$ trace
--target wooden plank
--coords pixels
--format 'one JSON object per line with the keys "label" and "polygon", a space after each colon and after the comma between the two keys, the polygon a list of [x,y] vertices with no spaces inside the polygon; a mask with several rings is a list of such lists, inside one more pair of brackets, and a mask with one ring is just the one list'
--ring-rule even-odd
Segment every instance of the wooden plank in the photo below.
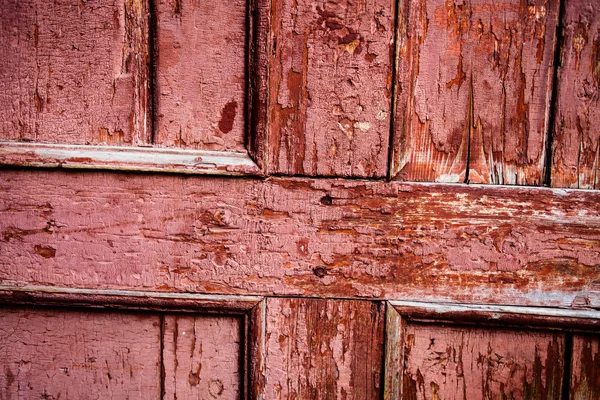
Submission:
{"label": "wooden plank", "polygon": [[2,308],[0,315],[0,362],[2,370],[0,374],[0,399],[44,399],[97,398],[160,399],[160,331],[159,316],[142,314],[57,310],[29,308]]}
{"label": "wooden plank", "polygon": [[271,399],[377,399],[382,391],[381,384],[384,318],[382,306],[376,302],[271,298],[267,300],[266,330],[267,334],[266,377],[264,398]]}
{"label": "wooden plank", "polygon": [[64,145],[54,144],[0,142],[0,165],[7,165],[28,166],[50,168],[85,169],[96,169],[129,171],[162,172],[186,174],[215,175],[230,175],[259,176],[263,173],[246,153],[232,152],[223,152],[199,150],[194,151],[174,149],[138,148],[108,146]]}
{"label": "wooden plank", "polygon": [[240,317],[196,315],[165,315],[163,321],[163,350],[164,386],[163,399],[172,400],[190,398],[204,398],[239,399],[243,372],[240,368],[242,364],[241,344],[242,332],[242,321]]}
{"label": "wooden plank", "polygon": [[516,331],[475,328],[450,327],[430,324],[409,324],[406,329],[404,340],[404,359],[402,399],[444,399],[449,398],[472,399],[561,399],[562,382],[564,365],[564,335],[560,334],[520,330]]}
{"label": "wooden plank", "polygon": [[568,399],[575,400],[591,400],[600,398],[600,341],[597,335],[595,336],[574,335],[573,342],[571,365],[570,395]]}
{"label": "wooden plank", "polygon": [[255,308],[262,298],[257,296],[212,295],[208,294],[157,292],[122,290],[112,290],[69,288],[53,286],[24,286],[18,287],[0,286],[0,303],[10,304],[56,306],[121,309],[188,312],[221,313],[232,314],[243,314]]}
{"label": "wooden plank", "polygon": [[395,400],[401,398],[402,382],[402,378],[401,374],[403,362],[403,351],[404,345],[403,341],[404,335],[405,322],[401,316],[396,310],[395,307],[386,301],[385,346],[384,377],[384,400]]}
{"label": "wooden plank", "polygon": [[396,124],[391,171],[397,179],[412,181],[459,182],[531,185],[540,185],[543,178],[553,71],[552,67],[559,5],[559,0],[538,0],[526,2],[515,0],[492,1],[488,0],[448,1],[404,1],[398,26],[398,59]]}
{"label": "wooden plank", "polygon": [[599,157],[600,128],[597,123],[600,116],[598,101],[600,82],[600,4],[593,0],[567,0],[565,4],[565,14],[563,20],[563,39],[560,51],[561,58],[558,73],[558,86],[556,112],[553,135],[551,184],[555,187],[564,187],[594,189],[600,188]]}
{"label": "wooden plank", "polygon": [[150,143],[151,137],[150,119],[148,113],[148,13],[146,2],[129,0],[117,2],[107,0],[88,2],[73,0],[54,2],[27,0],[7,0],[0,3],[2,22],[0,26],[0,41],[4,44],[0,50],[0,136],[1,140],[43,142],[48,143],[125,145]]}
{"label": "wooden plank", "polygon": [[274,0],[272,4],[272,54],[270,60],[270,171],[275,174],[370,177],[386,177],[389,135],[395,1],[390,0],[354,1],[345,0],[338,2],[296,0]]}
{"label": "wooden plank", "polygon": [[251,400],[262,400],[264,391],[265,383],[266,341],[266,302],[264,299],[252,309],[249,316],[249,322],[248,349],[249,353],[248,362],[249,394],[248,398]]}
{"label": "wooden plank", "polygon": [[156,22],[156,87],[155,91],[156,121],[155,143],[161,146],[220,151],[245,151],[244,140],[245,135],[246,53],[247,30],[246,0],[226,1],[160,0],[155,2]]}
{"label": "wooden plank", "polygon": [[189,178],[165,175],[4,169],[0,181],[0,283],[4,285],[53,285],[84,288],[127,289],[200,293],[294,295],[337,297],[368,297],[441,302],[447,301],[539,306],[600,307],[600,192],[558,189],[371,182],[355,180],[282,178],[267,179]]}

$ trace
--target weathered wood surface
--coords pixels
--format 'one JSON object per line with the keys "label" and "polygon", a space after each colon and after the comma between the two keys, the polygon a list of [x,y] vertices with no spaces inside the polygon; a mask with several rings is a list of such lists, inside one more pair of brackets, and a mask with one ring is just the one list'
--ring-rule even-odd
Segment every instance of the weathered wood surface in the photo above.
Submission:
{"label": "weathered wood surface", "polygon": [[271,298],[267,300],[266,331],[267,336],[265,369],[266,381],[264,399],[377,399],[382,390],[381,383],[383,349],[384,309],[378,302],[302,299],[285,299]]}
{"label": "weathered wood surface", "polygon": [[270,58],[270,171],[277,174],[367,177],[384,177],[387,173],[390,116],[395,0],[344,1],[274,0],[272,4],[272,54]]}
{"label": "weathered wood surface", "polygon": [[245,0],[226,1],[160,0],[155,2],[156,22],[156,64],[155,68],[156,86],[155,92],[156,122],[155,143],[161,146],[223,151],[244,151],[246,77],[247,39],[246,30],[247,20]]}
{"label": "weathered wood surface", "polygon": [[560,51],[561,58],[558,73],[557,102],[553,137],[551,182],[553,187],[564,187],[594,189],[600,188],[599,158],[600,146],[600,127],[598,123],[600,116],[600,107],[598,103],[600,96],[600,4],[594,0],[567,0],[562,30],[564,37]]}
{"label": "weathered wood surface", "polygon": [[592,336],[575,335],[573,338],[573,346],[571,371],[570,394],[569,399],[574,400],[591,400],[600,398],[600,340],[598,335]]}
{"label": "weathered wood surface", "polygon": [[160,386],[160,319],[157,315],[40,309],[30,308],[2,308],[0,314],[0,361],[2,368],[0,375],[0,399],[79,399],[92,398],[145,399],[161,399]]}
{"label": "weathered wood surface", "polygon": [[181,291],[205,293],[369,297],[428,301],[446,299],[466,302],[553,306],[600,306],[600,193],[594,191],[431,184],[416,184],[318,179],[276,178],[264,180],[186,177],[162,175],[3,169],[0,181],[0,285],[24,284],[98,288]]}
{"label": "weathered wood surface", "polygon": [[162,399],[171,400],[196,398],[201,399],[239,399],[243,372],[240,368],[242,364],[241,342],[242,336],[242,320],[238,317],[195,315],[165,315],[163,322],[163,352],[164,390]]}
{"label": "weathered wood surface", "polygon": [[397,103],[394,144],[391,171],[397,179],[412,181],[463,182],[529,185],[541,185],[544,170],[551,94],[556,30],[559,0],[538,0],[527,2],[516,0],[491,1],[485,0],[445,1],[404,1],[400,14],[398,28],[398,46]]}
{"label": "weathered wood surface", "polygon": [[422,399],[426,400],[443,399],[498,399],[557,400],[561,399],[564,364],[564,334],[529,331],[515,331],[474,328],[448,327],[437,325],[408,323],[404,336],[404,369],[402,373],[402,399]]}
{"label": "weathered wood surface", "polygon": [[148,114],[148,13],[146,2],[129,0],[119,2],[106,0],[90,2],[72,0],[64,1],[5,0],[0,3],[0,86],[0,138],[4,140],[44,142],[48,143],[124,145],[149,143],[151,139],[150,118]]}

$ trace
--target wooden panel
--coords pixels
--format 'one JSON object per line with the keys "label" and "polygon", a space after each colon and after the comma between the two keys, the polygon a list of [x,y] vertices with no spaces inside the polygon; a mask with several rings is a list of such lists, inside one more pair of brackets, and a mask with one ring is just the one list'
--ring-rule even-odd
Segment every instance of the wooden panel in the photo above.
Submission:
{"label": "wooden panel", "polygon": [[240,317],[195,315],[168,315],[164,316],[163,335],[164,399],[208,398],[229,399],[239,399],[242,379],[241,337],[242,339],[241,322]]}
{"label": "wooden panel", "polygon": [[434,0],[430,1],[406,1],[400,13],[398,52],[397,112],[392,173],[398,179],[414,181],[465,182],[528,185],[537,185],[542,183],[545,159],[553,61],[559,0],[538,0],[526,2],[518,0],[474,0],[456,1]]}
{"label": "wooden panel", "polygon": [[285,174],[370,177],[381,177],[386,175],[388,152],[393,48],[392,44],[395,2],[391,0],[353,1],[345,0],[337,2],[299,0],[275,0],[272,4],[272,50],[270,74],[270,172]]}
{"label": "wooden panel", "polygon": [[573,346],[571,372],[570,396],[569,399],[574,400],[594,400],[600,398],[600,341],[598,336],[589,336],[575,335],[573,339]]}
{"label": "wooden panel", "polygon": [[7,0],[0,3],[2,22],[0,26],[0,40],[3,44],[0,51],[0,139],[4,140],[78,144],[102,144],[121,145],[150,143],[150,131],[148,112],[148,17],[145,2],[132,0],[116,2],[107,0],[88,2],[73,0],[56,2],[27,0]]}
{"label": "wooden panel", "polygon": [[565,4],[565,15],[563,21],[563,31],[564,39],[560,50],[561,58],[558,77],[558,90],[553,143],[551,184],[555,187],[565,187],[595,189],[600,188],[599,157],[600,128],[597,122],[600,118],[600,108],[598,104],[600,85],[600,3],[594,0],[567,0]]}
{"label": "wooden panel", "polygon": [[244,151],[245,115],[246,59],[246,0],[224,1],[158,0],[155,6],[157,23],[156,36],[156,88],[155,92],[156,110],[156,143],[162,146],[224,151]]}
{"label": "wooden panel", "polygon": [[2,372],[0,376],[0,399],[72,399],[95,398],[160,399],[160,325],[158,316],[146,314],[93,312],[19,308],[3,308],[0,314],[0,360]]}
{"label": "wooden panel", "polygon": [[381,297],[438,302],[445,298],[465,302],[555,306],[600,306],[600,192],[539,188],[516,188],[431,184],[414,184],[317,179],[273,178],[266,180],[211,178],[188,179],[165,175],[82,172],[15,170],[3,169],[0,181],[0,283],[7,285],[22,283],[76,287],[132,288],[150,290],[216,293]]}
{"label": "wooden panel", "polygon": [[512,399],[561,400],[563,369],[564,335],[539,332],[496,330],[473,328],[446,327],[438,325],[409,324],[406,329],[404,341],[404,363],[402,391],[402,399]]}
{"label": "wooden panel", "polygon": [[380,386],[383,351],[383,308],[377,303],[354,301],[317,300],[311,299],[274,299],[267,299],[267,328],[266,385],[264,398],[273,399],[377,399],[382,390]]}

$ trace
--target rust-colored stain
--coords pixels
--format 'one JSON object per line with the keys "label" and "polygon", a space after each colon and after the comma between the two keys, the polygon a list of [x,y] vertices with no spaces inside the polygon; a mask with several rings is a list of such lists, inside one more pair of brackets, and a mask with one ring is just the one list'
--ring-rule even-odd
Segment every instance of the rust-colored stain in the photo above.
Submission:
{"label": "rust-colored stain", "polygon": [[234,124],[238,105],[237,101],[233,100],[226,104],[223,108],[221,112],[221,118],[218,125],[220,131],[224,133],[228,133],[232,131]]}
{"label": "rust-colored stain", "polygon": [[50,246],[36,245],[35,245],[34,249],[36,253],[45,258],[54,258],[56,254],[56,249]]}

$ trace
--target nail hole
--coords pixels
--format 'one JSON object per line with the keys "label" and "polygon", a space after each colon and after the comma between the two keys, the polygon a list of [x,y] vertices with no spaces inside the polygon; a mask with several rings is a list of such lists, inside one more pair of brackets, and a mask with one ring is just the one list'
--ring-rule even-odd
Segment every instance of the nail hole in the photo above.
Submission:
{"label": "nail hole", "polygon": [[332,205],[333,198],[328,195],[327,195],[323,197],[322,197],[320,201],[322,205]]}
{"label": "nail hole", "polygon": [[320,278],[324,277],[327,273],[327,270],[322,266],[318,266],[313,269],[313,273],[318,277]]}

